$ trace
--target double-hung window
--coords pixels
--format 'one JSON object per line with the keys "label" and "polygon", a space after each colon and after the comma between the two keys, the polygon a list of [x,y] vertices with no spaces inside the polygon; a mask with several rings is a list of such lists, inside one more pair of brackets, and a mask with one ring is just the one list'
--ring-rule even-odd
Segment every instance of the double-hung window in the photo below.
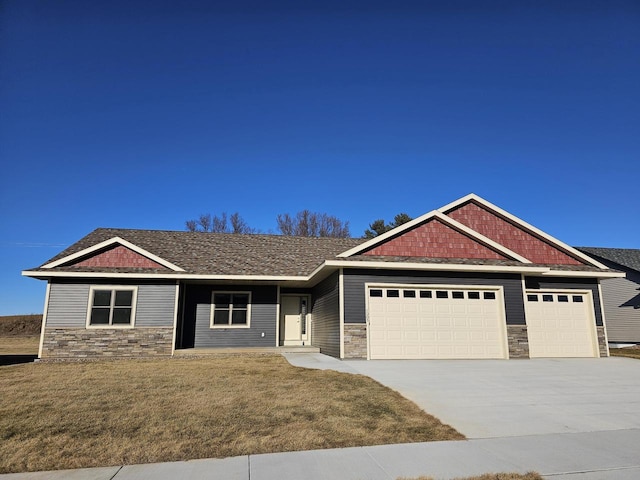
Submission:
{"label": "double-hung window", "polygon": [[137,292],[137,287],[130,287],[92,286],[90,290],[89,308],[87,322],[87,326],[96,327],[132,327],[134,323]]}
{"label": "double-hung window", "polygon": [[211,315],[211,328],[248,328],[250,323],[251,296],[250,292],[213,292]]}

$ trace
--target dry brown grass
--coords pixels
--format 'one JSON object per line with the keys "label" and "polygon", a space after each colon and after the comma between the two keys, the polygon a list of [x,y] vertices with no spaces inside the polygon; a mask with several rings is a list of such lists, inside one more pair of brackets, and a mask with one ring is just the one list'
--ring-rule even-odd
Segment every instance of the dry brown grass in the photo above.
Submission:
{"label": "dry brown grass", "polygon": [[9,355],[37,355],[38,353],[40,336],[0,336],[0,356]]}
{"label": "dry brown grass", "polygon": [[613,356],[618,356],[632,358],[640,359],[640,348],[610,348],[610,354]]}
{"label": "dry brown grass", "polygon": [[399,394],[364,376],[292,367],[280,356],[236,356],[193,359],[138,360],[77,363],[40,363],[0,368],[0,473],[129,464],[300,450],[395,443],[463,439],[462,435],[421,410]]}
{"label": "dry brown grass", "polygon": [[[493,473],[476,476],[460,478],[453,479],[455,480],[544,480],[538,473],[534,472],[529,472],[525,474],[513,473]],[[431,477],[421,477],[414,479],[410,479],[402,478],[397,480],[435,480]]]}

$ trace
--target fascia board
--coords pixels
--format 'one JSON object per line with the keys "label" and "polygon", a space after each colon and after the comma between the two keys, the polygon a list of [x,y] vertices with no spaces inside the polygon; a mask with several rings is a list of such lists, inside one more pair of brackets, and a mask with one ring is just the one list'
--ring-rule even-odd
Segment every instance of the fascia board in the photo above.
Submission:
{"label": "fascia board", "polygon": [[524,265],[520,266],[478,265],[456,264],[426,263],[392,262],[366,261],[331,260],[324,262],[323,266],[330,267],[359,268],[386,269],[419,270],[423,270],[434,271],[432,270],[447,271],[492,272],[543,273],[549,271],[549,267],[536,267]]}
{"label": "fascia board", "polygon": [[577,271],[551,270],[543,274],[543,276],[562,277],[577,277],[600,278],[622,278],[626,276],[625,272],[615,272],[611,271],[601,272]]}
{"label": "fascia board", "polygon": [[21,272],[23,276],[38,278],[100,278],[121,278],[152,279],[207,280],[249,281],[305,281],[310,278],[306,276],[299,276],[243,275],[208,275],[169,273],[139,273],[83,272],[53,271],[48,272],[27,270]]}

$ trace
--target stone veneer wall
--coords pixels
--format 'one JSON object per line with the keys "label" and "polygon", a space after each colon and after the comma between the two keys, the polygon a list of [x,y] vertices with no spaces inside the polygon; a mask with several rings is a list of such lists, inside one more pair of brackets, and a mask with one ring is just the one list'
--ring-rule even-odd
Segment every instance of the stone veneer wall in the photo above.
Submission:
{"label": "stone veneer wall", "polygon": [[507,325],[507,332],[509,355],[509,359],[520,358],[529,358],[529,348],[527,326],[525,325]]}
{"label": "stone veneer wall", "polygon": [[91,329],[69,328],[45,328],[41,359],[51,358],[99,358],[168,356],[172,354],[173,327],[161,327],[163,328]]}
{"label": "stone veneer wall", "polygon": [[367,339],[366,324],[350,324],[344,323],[344,358],[349,359],[367,359]]}
{"label": "stone veneer wall", "polygon": [[600,357],[608,357],[608,348],[605,333],[605,326],[596,326],[597,333],[597,337],[599,349]]}

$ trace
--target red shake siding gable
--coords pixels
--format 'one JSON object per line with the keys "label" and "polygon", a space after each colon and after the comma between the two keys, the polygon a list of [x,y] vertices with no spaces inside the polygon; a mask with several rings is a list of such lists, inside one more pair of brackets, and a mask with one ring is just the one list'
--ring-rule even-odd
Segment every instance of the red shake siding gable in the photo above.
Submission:
{"label": "red shake siding gable", "polygon": [[439,258],[489,259],[505,259],[506,257],[483,245],[437,220],[431,220],[392,239],[364,253],[364,255]]}
{"label": "red shake siding gable", "polygon": [[167,268],[162,265],[149,259],[126,247],[118,245],[100,253],[92,257],[87,258],[71,265],[73,266],[86,267],[96,267],[100,268],[107,267],[154,268],[152,269],[163,268]]}
{"label": "red shake siding gable", "polygon": [[545,264],[554,264],[579,265],[584,264],[544,241],[476,204],[469,202],[447,213],[448,216],[509,249],[519,254],[534,263]]}

